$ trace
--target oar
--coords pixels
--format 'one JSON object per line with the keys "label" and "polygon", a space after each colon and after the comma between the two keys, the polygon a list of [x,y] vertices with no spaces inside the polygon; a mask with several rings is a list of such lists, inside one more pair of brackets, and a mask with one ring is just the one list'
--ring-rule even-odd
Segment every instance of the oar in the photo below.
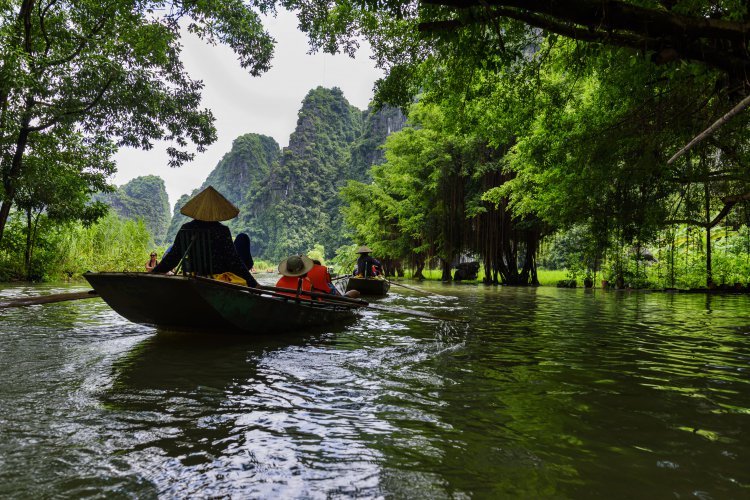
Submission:
{"label": "oar", "polygon": [[[444,316],[440,316],[420,311],[398,307],[392,307],[372,304],[360,299],[355,299],[343,296],[302,291],[299,293],[303,295],[308,295],[315,298],[320,298],[324,300],[343,302],[385,312],[404,314],[425,318],[444,321],[452,321],[465,323],[469,323],[468,319]],[[293,293],[297,294],[297,290],[268,286],[262,286],[263,290],[270,290],[276,292]]]}
{"label": "oar", "polygon": [[[461,318],[439,316],[415,310],[396,307],[389,307],[371,304],[366,301],[338,295],[329,294],[305,291],[299,291],[299,295],[309,296],[313,298],[319,298],[325,301],[345,303],[354,307],[362,307],[386,312],[410,315],[430,319],[445,321],[453,321],[457,322],[468,323],[468,320]],[[221,285],[240,289],[257,294],[265,294],[290,300],[294,300],[294,297],[287,296],[280,293],[286,293],[297,294],[298,290],[271,286],[261,286],[257,288],[248,287],[243,285],[215,280],[209,280],[213,283],[216,283]],[[209,281],[208,278],[197,277],[198,281]]]}
{"label": "oar", "polygon": [[84,299],[100,297],[94,290],[88,290],[88,291],[54,294],[42,296],[27,297],[2,301],[0,301],[0,309],[7,308],[21,307],[35,305]]}
{"label": "oar", "polygon": [[429,295],[433,295],[437,296],[444,297],[444,295],[426,291],[418,288],[405,285],[398,283],[393,281],[387,280],[391,285],[395,285],[398,286],[414,291],[422,293]]}
{"label": "oar", "polygon": [[332,279],[331,281],[336,281],[351,277],[348,275],[341,275],[343,276],[338,276]]}
{"label": "oar", "polygon": [[444,321],[448,321],[464,323],[469,323],[468,319],[457,317],[440,316],[411,309],[407,309],[398,307],[388,307],[378,304],[368,304],[367,308],[385,312],[402,314],[437,320]]}

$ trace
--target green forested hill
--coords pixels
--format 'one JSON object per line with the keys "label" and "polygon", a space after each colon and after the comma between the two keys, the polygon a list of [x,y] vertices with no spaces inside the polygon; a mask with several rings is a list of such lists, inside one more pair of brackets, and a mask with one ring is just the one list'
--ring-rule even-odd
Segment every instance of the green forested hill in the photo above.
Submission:
{"label": "green forested hill", "polygon": [[[272,137],[251,133],[240,136],[234,140],[232,148],[220,161],[201,186],[189,195],[183,195],[175,205],[172,218],[167,234],[167,240],[171,243],[179,228],[188,218],[180,214],[179,210],[190,198],[201,190],[210,185],[219,191],[230,201],[241,208],[245,205],[245,200],[249,193],[256,192],[268,176],[272,164],[278,161],[281,153],[279,145]],[[227,222],[233,233],[248,232],[248,228],[242,226],[241,217]]]}
{"label": "green forested hill", "polygon": [[327,89],[319,87],[307,93],[300,109],[296,128],[290,137],[289,146],[285,149],[280,162],[274,165],[267,180],[260,191],[251,194],[241,216],[247,226],[251,228],[254,247],[258,253],[275,260],[289,254],[307,251],[317,243],[322,243],[332,251],[341,240],[339,207],[341,202],[337,192],[350,175],[350,145],[362,134],[362,112],[348,103],[340,89]]}
{"label": "green forested hill", "polygon": [[371,180],[370,167],[383,162],[385,158],[382,147],[387,137],[392,133],[400,131],[405,126],[406,118],[398,108],[388,107],[376,111],[371,107],[363,112],[364,128],[362,135],[355,141],[351,148],[351,157],[349,179],[367,183]]}
{"label": "green forested hill", "polygon": [[164,182],[159,176],[150,175],[135,178],[118,188],[115,192],[96,197],[106,203],[119,215],[124,218],[134,220],[142,217],[148,230],[155,242],[159,243],[164,241],[170,219],[169,204]]}
{"label": "green forested hill", "polygon": [[[322,244],[330,256],[345,240],[342,228],[340,190],[349,179],[368,181],[371,166],[382,161],[383,155],[380,147],[389,133],[401,130],[405,120],[399,109],[387,108],[377,112],[372,109],[362,111],[349,104],[340,89],[319,87],[310,91],[303,100],[295,130],[290,136],[289,145],[281,152],[276,142],[268,137],[252,134],[240,136],[201,187],[212,185],[240,208],[240,217],[227,223],[234,234],[245,232],[250,235],[254,255],[276,261],[290,254],[309,251],[315,244]],[[176,203],[167,239],[171,241],[179,228],[187,219],[179,213],[179,209],[195,192],[182,196]]]}

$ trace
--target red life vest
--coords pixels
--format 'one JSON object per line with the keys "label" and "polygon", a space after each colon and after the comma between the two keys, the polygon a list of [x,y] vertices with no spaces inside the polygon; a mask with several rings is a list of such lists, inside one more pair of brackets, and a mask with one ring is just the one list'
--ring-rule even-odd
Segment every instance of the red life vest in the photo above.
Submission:
{"label": "red life vest", "polygon": [[327,268],[321,265],[316,265],[308,272],[307,276],[312,283],[313,291],[320,293],[331,293],[331,289],[329,285],[331,282],[331,278]]}
{"label": "red life vest", "polygon": [[[312,282],[306,277],[291,277],[283,276],[276,282],[276,287],[281,288],[285,288],[294,290],[294,292],[278,292],[276,293],[292,297],[297,297],[296,291],[298,288],[300,279],[302,283],[301,291],[312,291]],[[311,296],[300,294],[299,298],[306,300],[311,300]]]}

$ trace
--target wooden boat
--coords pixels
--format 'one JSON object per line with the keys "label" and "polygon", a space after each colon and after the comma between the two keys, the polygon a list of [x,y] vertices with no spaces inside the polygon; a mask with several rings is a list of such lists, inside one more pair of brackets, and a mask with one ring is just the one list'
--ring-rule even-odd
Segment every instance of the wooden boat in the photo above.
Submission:
{"label": "wooden boat", "polygon": [[380,296],[384,296],[389,292],[390,284],[387,280],[380,278],[364,278],[350,277],[346,286],[346,291],[355,290],[359,291],[361,295]]}
{"label": "wooden boat", "polygon": [[227,322],[198,294],[193,285],[194,279],[185,276],[144,273],[84,273],[84,277],[92,287],[113,310],[131,322],[157,327],[173,329],[213,329],[232,328],[231,324]]}
{"label": "wooden boat", "polygon": [[230,330],[248,333],[271,333],[291,331],[313,326],[322,326],[354,317],[360,304],[337,302],[310,301],[282,295],[270,290],[256,289],[206,278],[143,273],[87,273],[83,275],[94,289],[113,310],[132,322],[161,328],[184,330]]}

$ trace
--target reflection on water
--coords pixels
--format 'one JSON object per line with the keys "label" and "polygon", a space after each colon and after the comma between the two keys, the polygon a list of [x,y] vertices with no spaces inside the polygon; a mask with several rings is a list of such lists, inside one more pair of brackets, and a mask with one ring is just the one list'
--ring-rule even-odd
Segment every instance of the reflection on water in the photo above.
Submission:
{"label": "reflection on water", "polygon": [[[126,322],[97,299],[3,311],[0,335],[0,496],[78,495],[287,497],[602,497],[740,497],[750,495],[750,338],[750,301],[747,297],[624,293],[546,288],[521,289],[425,284],[443,297],[396,290],[378,303],[473,318],[468,326],[368,311],[354,324],[278,337],[251,338],[228,335],[160,332]],[[0,297],[59,292],[60,288],[0,288]]]}

